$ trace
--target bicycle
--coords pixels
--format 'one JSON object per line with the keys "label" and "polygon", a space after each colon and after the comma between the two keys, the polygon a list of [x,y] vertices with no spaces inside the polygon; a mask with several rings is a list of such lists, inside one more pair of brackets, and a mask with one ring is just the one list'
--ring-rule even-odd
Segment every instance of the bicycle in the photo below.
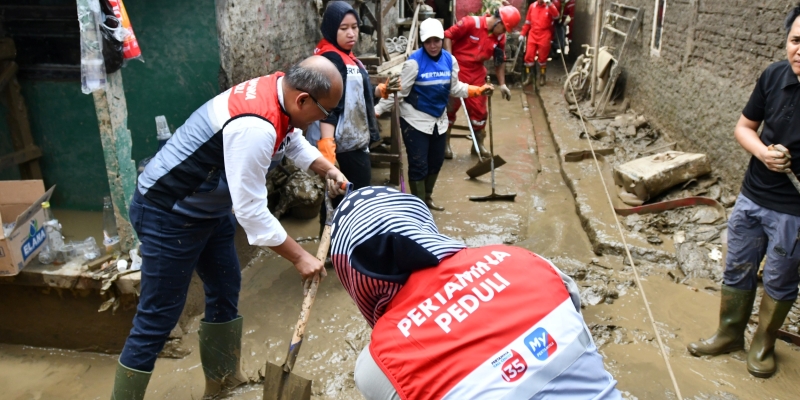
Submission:
{"label": "bicycle", "polygon": [[[585,49],[585,53],[579,56],[576,60],[566,78],[563,89],[564,97],[568,104],[575,104],[586,99],[591,92],[590,83],[592,71],[594,65],[595,49],[585,44],[581,47]],[[598,67],[599,71],[596,93],[602,92],[605,84],[608,80],[610,70],[612,66],[616,61],[612,55],[613,48],[605,46],[600,48],[598,63]]]}

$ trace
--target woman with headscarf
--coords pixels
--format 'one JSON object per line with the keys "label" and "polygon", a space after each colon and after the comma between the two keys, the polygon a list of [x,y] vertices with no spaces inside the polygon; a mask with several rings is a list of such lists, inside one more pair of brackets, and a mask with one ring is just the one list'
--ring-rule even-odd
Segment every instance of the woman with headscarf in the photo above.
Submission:
{"label": "woman with headscarf", "polygon": [[355,384],[367,400],[412,399],[619,399],[616,382],[606,370],[580,313],[580,303],[577,285],[550,262],[522,248],[498,245],[469,249],[462,243],[440,234],[426,205],[419,198],[384,187],[368,187],[354,192],[344,198],[333,217],[331,258],[340,280],[373,330],[370,344],[360,353],[355,370]]}
{"label": "woman with headscarf", "polygon": [[[320,28],[323,37],[314,50],[314,54],[327,58],[338,68],[344,83],[344,92],[338,105],[330,110],[325,110],[326,117],[308,127],[306,136],[312,144],[316,144],[321,153],[334,165],[338,162],[339,168],[356,189],[371,185],[371,163],[369,157],[369,144],[380,140],[374,109],[374,96],[388,97],[388,92],[384,83],[374,89],[370,83],[368,72],[352,51],[358,39],[361,21],[358,15],[351,5],[343,1],[332,1],[327,4]],[[320,218],[321,225],[325,220],[325,210],[323,205]]]}

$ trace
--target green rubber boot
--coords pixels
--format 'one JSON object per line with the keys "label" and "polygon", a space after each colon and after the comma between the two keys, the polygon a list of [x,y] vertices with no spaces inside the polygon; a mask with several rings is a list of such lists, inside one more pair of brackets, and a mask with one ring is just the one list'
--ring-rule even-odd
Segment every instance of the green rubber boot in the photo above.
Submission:
{"label": "green rubber boot", "polygon": [[226,391],[248,382],[248,380],[241,371],[240,365],[241,345],[243,318],[240,316],[233,320],[223,323],[212,323],[200,321],[199,337],[200,357],[206,381],[204,399],[214,398]]}
{"label": "green rubber boot", "polygon": [[147,372],[136,370],[126,367],[120,363],[118,363],[115,375],[114,385],[111,397],[111,400],[140,400],[144,399],[146,391],[152,372]]}
{"label": "green rubber boot", "polygon": [[444,211],[444,207],[437,206],[432,199],[432,194],[436,181],[438,177],[438,174],[431,174],[426,177],[424,185],[425,189],[425,195],[424,200],[429,209],[437,211]]}
{"label": "green rubber boot", "polygon": [[409,181],[409,190],[411,194],[419,198],[424,201],[425,199],[425,181]]}
{"label": "green rubber boot", "polygon": [[[486,149],[484,145],[484,141],[487,135],[486,134],[485,129],[481,129],[474,132],[481,158],[482,157],[490,157],[490,152]],[[474,145],[470,147],[472,155],[477,155]]]}
{"label": "green rubber boot", "polygon": [[721,291],[720,318],[719,327],[715,334],[710,338],[690,343],[687,347],[690,353],[695,356],[711,355],[713,356],[740,350],[744,348],[744,331],[751,316],[756,291],[740,290],[723,285]]}
{"label": "green rubber boot", "polygon": [[776,366],[774,348],[778,330],[783,324],[786,317],[793,306],[794,300],[790,301],[776,301],[764,292],[761,303],[759,313],[759,325],[753,337],[748,354],[747,363],[748,372],[752,375],[761,378],[769,378],[776,372]]}

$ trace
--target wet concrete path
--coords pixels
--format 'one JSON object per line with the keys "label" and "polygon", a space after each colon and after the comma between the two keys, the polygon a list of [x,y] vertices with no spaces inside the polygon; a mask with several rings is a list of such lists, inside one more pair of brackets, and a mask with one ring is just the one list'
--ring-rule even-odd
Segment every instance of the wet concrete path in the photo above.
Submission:
{"label": "wet concrete path", "polygon": [[[597,256],[577,211],[588,205],[599,209],[606,202],[603,193],[576,194],[567,181],[594,179],[591,166],[563,166],[559,157],[566,148],[582,146],[570,116],[565,111],[559,88],[554,81],[541,92],[543,101],[515,89],[510,103],[494,97],[495,151],[509,163],[497,171],[497,192],[517,192],[516,202],[473,203],[467,197],[488,195],[491,191],[489,175],[467,181],[465,171],[478,161],[469,152],[471,142],[460,137],[452,140],[456,158],[445,163],[433,196],[447,211],[433,213],[440,231],[474,246],[502,243],[519,245],[552,259],[557,266],[579,278],[578,283],[590,295],[597,288],[616,292],[598,305],[585,308],[583,312],[609,369],[628,398],[649,399],[671,398],[671,386],[637,290],[630,283],[633,277],[620,256]],[[679,286],[666,277],[667,270],[658,265],[645,263],[642,267],[646,277],[644,284],[669,349],[670,357],[685,398],[793,398],[798,386],[800,351],[779,341],[777,349],[781,368],[773,380],[760,380],[750,377],[745,368],[743,351],[709,360],[690,357],[685,350],[685,344],[715,330],[719,302],[717,292],[701,289],[719,284],[695,279]],[[351,376],[358,352],[369,342],[370,330],[330,269],[329,278],[323,281],[307,330],[307,336],[294,371],[314,380],[314,399],[360,399]],[[282,363],[302,299],[299,276],[289,263],[269,252],[260,252],[243,269],[243,283],[240,306],[244,319],[243,363],[245,371],[255,380],[266,362]],[[0,344],[0,397],[12,399],[108,399],[118,356]],[[148,390],[147,399],[201,399],[204,383],[197,347],[197,317],[182,344],[193,352],[183,359],[159,359]],[[301,239],[302,245],[312,253],[316,250],[317,220],[301,221],[288,218],[282,220],[291,236]],[[262,386],[253,384],[237,390],[230,399],[260,399]],[[386,169],[373,169],[373,183],[382,184],[389,175]],[[239,249],[243,255],[255,252]]]}

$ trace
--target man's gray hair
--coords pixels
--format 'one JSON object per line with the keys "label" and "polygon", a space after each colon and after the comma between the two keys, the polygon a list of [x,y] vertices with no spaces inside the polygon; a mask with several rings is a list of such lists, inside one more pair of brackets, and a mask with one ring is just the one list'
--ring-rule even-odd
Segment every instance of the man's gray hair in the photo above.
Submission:
{"label": "man's gray hair", "polygon": [[319,99],[327,95],[331,88],[331,82],[325,73],[313,68],[301,66],[302,63],[298,63],[289,68],[285,75],[286,82],[292,87],[298,90],[309,93],[314,98]]}

